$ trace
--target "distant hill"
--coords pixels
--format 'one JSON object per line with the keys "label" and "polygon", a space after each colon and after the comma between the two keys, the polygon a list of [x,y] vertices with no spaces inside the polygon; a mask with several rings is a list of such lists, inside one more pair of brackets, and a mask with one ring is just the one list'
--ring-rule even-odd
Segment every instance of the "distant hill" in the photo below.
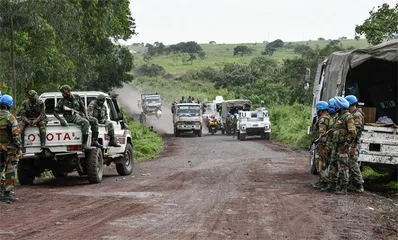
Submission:
{"label": "distant hill", "polygon": [[[180,74],[190,69],[196,69],[207,66],[216,67],[220,67],[227,63],[236,62],[243,63],[247,63],[254,57],[262,56],[261,53],[265,49],[266,43],[244,43],[240,44],[200,44],[206,54],[205,60],[196,60],[191,64],[183,64],[174,60],[169,56],[159,56],[152,59],[153,63],[158,64],[164,67],[166,71],[174,75]],[[323,48],[332,41],[330,40],[325,40],[321,41],[315,40],[313,41],[285,42],[283,47],[278,49],[270,58],[280,61],[298,56],[293,50],[299,45],[306,45],[314,49],[318,48]],[[353,40],[355,39],[348,39],[346,40],[340,40],[339,45],[345,48],[352,47],[356,49],[369,47],[369,45],[365,39]],[[146,52],[146,48],[142,46],[130,45],[129,48],[135,57],[135,64],[143,64],[143,59],[142,55]],[[240,45],[244,45],[252,49],[252,55],[248,56],[233,56],[234,48]]]}

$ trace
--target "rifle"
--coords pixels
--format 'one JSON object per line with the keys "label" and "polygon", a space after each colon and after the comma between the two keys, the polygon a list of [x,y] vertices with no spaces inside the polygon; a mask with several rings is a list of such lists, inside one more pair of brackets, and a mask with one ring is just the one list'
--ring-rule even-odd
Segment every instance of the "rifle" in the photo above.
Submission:
{"label": "rifle", "polygon": [[328,130],[318,138],[311,143],[313,144],[317,144],[321,139],[322,138],[325,136],[327,136],[330,131],[335,130],[333,129],[334,125],[338,122],[336,121],[334,121],[334,122],[330,128],[328,129],[330,130]]}
{"label": "rifle", "polygon": [[66,106],[64,106],[63,109],[65,111],[73,112],[71,113],[75,115],[77,114],[83,117],[85,117],[84,114],[74,109],[70,108]]}

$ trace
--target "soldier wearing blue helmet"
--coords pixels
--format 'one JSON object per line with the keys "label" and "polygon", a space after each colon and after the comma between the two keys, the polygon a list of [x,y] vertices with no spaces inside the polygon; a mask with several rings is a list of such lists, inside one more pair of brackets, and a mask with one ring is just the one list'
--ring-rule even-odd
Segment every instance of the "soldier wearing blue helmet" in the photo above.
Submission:
{"label": "soldier wearing blue helmet", "polygon": [[232,127],[232,130],[233,138],[235,138],[237,130],[237,129],[238,113],[234,113],[234,116],[232,120],[232,125],[231,123]]}
{"label": "soldier wearing blue helmet", "polygon": [[318,139],[316,148],[315,153],[315,162],[317,166],[318,177],[318,181],[312,184],[313,188],[318,189],[325,188],[327,187],[327,183],[325,179],[323,179],[321,173],[327,169],[327,154],[328,150],[327,145],[327,137],[326,133],[329,128],[330,117],[328,113],[329,105],[326,101],[320,101],[316,103],[317,114],[318,118],[314,126],[313,132],[314,132],[316,138]]}
{"label": "soldier wearing blue helmet", "polygon": [[361,109],[357,107],[358,103],[357,97],[353,95],[349,95],[344,98],[350,103],[349,111],[352,115],[354,119],[354,124],[356,128],[357,133],[355,141],[352,148],[350,149],[349,156],[349,166],[350,182],[350,186],[347,190],[352,190],[359,193],[363,193],[364,192],[362,175],[359,167],[358,160],[359,153],[358,149],[360,141],[361,134],[364,128],[364,119],[365,115]]}
{"label": "soldier wearing blue helmet", "polygon": [[[334,98],[339,109],[339,115],[333,129],[333,140],[332,138],[333,146],[331,160],[329,167],[329,183],[328,187],[320,189],[323,191],[332,192],[341,195],[346,195],[349,181],[348,154],[352,149],[355,145],[354,144],[356,137],[356,129],[354,125],[354,120],[348,109],[350,105],[348,101],[343,97],[338,96]],[[342,180],[342,185],[340,191],[337,191],[336,186],[337,188],[338,172]]]}

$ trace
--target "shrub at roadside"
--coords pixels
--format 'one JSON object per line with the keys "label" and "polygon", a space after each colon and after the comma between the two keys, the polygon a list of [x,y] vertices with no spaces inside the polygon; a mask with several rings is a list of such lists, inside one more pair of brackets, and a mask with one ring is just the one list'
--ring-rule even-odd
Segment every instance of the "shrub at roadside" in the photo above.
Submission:
{"label": "shrub at roadside", "polygon": [[282,105],[274,105],[269,108],[269,112],[270,118],[272,125],[272,131],[271,138],[279,142],[285,143],[295,147],[307,147],[311,144],[307,134],[307,127],[310,121],[309,118],[311,114],[311,107],[296,103],[290,106]]}
{"label": "shrub at roadside", "polygon": [[163,145],[163,141],[161,137],[157,134],[151,131],[147,126],[143,125],[129,117],[127,113],[124,111],[126,125],[128,125],[132,135],[133,140],[134,156],[136,162],[144,161],[155,158],[159,156],[159,152]]}

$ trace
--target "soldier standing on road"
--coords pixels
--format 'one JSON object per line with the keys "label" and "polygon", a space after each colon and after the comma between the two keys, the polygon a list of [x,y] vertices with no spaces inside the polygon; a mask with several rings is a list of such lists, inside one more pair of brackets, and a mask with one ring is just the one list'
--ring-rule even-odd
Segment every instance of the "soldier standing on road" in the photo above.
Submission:
{"label": "soldier standing on road", "polygon": [[97,119],[99,124],[106,124],[106,125],[108,129],[108,135],[110,139],[108,146],[119,147],[121,147],[121,145],[117,144],[115,136],[114,129],[112,122],[108,121],[107,122],[108,116],[107,108],[104,105],[105,99],[106,99],[105,95],[101,94],[96,97],[96,100],[91,101],[88,107],[88,112],[87,110],[88,117],[96,118]]}
{"label": "soldier standing on road", "polygon": [[233,118],[232,121],[232,125],[231,123],[232,129],[233,138],[235,138],[237,130],[237,127],[238,115],[239,114],[235,113]]}
{"label": "soldier standing on road", "polygon": [[6,162],[5,163],[0,170],[0,177],[4,172],[5,177],[4,181],[1,181],[0,192],[0,201],[11,202],[17,201],[13,195],[13,192],[15,180],[15,172],[18,160],[20,155],[22,155],[21,144],[21,139],[19,126],[15,116],[8,112],[13,105],[13,98],[8,95],[3,95],[0,100],[0,133],[1,155],[2,160]]}
{"label": "soldier standing on road", "polygon": [[316,106],[318,119],[314,127],[316,128],[312,130],[316,132],[318,142],[317,143],[315,155],[315,162],[317,166],[318,177],[318,181],[312,184],[313,188],[318,189],[327,187],[327,182],[323,179],[321,174],[326,170],[328,166],[327,161],[327,157],[328,149],[327,142],[328,136],[325,135],[329,128],[330,118],[328,112],[329,106],[327,102],[323,101],[316,102]]}
{"label": "soldier standing on road", "polygon": [[[60,122],[62,126],[67,126],[67,123],[74,123],[81,126],[82,136],[82,146],[84,150],[89,150],[91,149],[87,144],[89,133],[89,128],[91,124],[92,138],[92,146],[95,146],[99,148],[103,148],[103,146],[97,142],[99,133],[98,130],[98,119],[91,117],[87,117],[86,109],[82,100],[79,95],[75,95],[71,94],[71,87],[68,85],[64,85],[59,88],[63,97],[58,102],[54,111],[54,115]],[[75,114],[71,111],[64,110],[64,106],[70,108],[80,113],[81,114]],[[58,113],[63,112],[63,116],[65,120],[60,117]]]}
{"label": "soldier standing on road", "polygon": [[[355,188],[353,189],[355,192],[362,193],[364,192],[363,183],[364,183],[358,162],[359,151],[359,147],[361,134],[364,128],[364,119],[365,115],[361,108],[357,108],[358,101],[355,95],[349,95],[344,98],[350,103],[349,111],[352,115],[354,119],[354,123],[357,132],[356,139],[349,153],[349,166],[350,182]],[[351,186],[350,188],[349,190],[351,190]]]}
{"label": "soldier standing on road", "polygon": [[230,112],[228,112],[227,115],[225,123],[226,123],[225,130],[227,135],[231,135],[231,131],[232,119]]}
{"label": "soldier standing on road", "polygon": [[45,148],[46,134],[46,122],[45,105],[43,101],[38,99],[38,93],[34,90],[30,90],[28,93],[28,100],[23,101],[21,105],[20,112],[21,118],[20,129],[21,133],[22,147],[24,147],[24,132],[27,126],[35,126],[39,127],[40,136],[41,148]]}
{"label": "soldier standing on road", "polygon": [[[356,138],[356,130],[354,124],[354,120],[352,116],[348,110],[349,106],[349,102],[343,97],[335,97],[337,107],[339,107],[339,116],[334,126],[333,135],[333,147],[331,160],[329,168],[329,183],[328,187],[320,189],[323,191],[334,192],[340,195],[347,195],[347,188],[349,181],[348,154],[352,149],[354,142]],[[337,191],[336,187],[337,185],[338,175],[340,175],[342,182],[341,190]]]}

